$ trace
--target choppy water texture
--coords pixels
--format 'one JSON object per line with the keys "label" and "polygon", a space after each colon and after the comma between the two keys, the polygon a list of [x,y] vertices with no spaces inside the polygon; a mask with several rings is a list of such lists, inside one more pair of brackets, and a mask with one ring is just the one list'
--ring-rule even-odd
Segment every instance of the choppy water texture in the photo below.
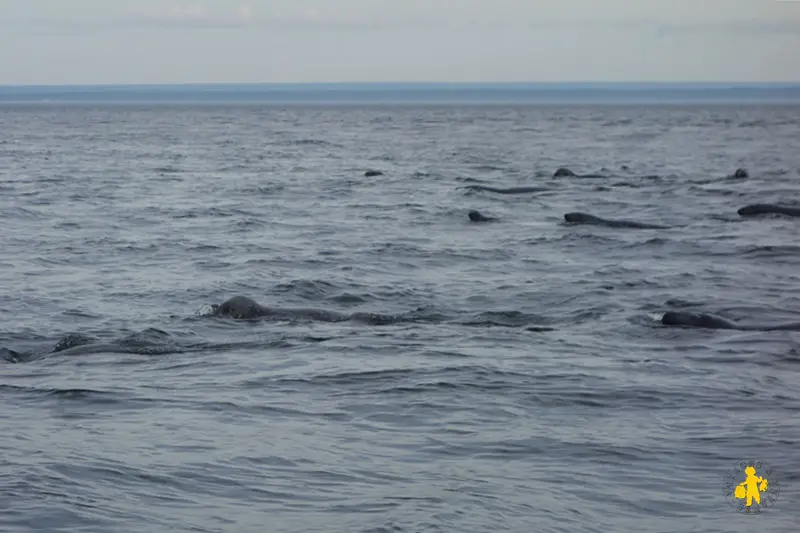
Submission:
{"label": "choppy water texture", "polygon": [[[667,329],[657,322],[666,309],[702,310],[754,324],[796,320],[800,309],[800,220],[777,217],[741,219],[735,211],[746,203],[791,201],[800,196],[800,106],[272,106],[210,105],[7,105],[0,108],[0,346],[10,361],[12,351],[36,357],[0,365],[0,526],[4,531],[193,532],[698,532],[793,531],[799,519],[800,333]],[[277,320],[241,321],[195,316],[198,309],[237,294],[245,294],[266,305],[380,313],[398,319],[384,323]],[[744,516],[726,504],[722,483],[732,463],[753,457],[772,465],[782,490],[776,506],[759,516]],[[569,210],[675,226],[667,230],[616,229],[562,224]],[[47,353],[69,333],[90,336],[105,344],[94,351]],[[553,190],[541,194],[501,195],[464,189],[480,183],[503,187],[540,184]],[[558,166],[609,178],[549,178]],[[500,219],[487,225],[467,222],[469,208]],[[748,179],[725,178],[739,166],[751,171]],[[384,176],[364,178],[367,169],[383,170]]]}

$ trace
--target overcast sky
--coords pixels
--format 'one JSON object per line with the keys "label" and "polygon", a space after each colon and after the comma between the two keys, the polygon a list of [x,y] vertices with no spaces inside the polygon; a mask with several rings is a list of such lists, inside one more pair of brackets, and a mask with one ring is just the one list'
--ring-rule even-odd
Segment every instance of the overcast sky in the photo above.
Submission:
{"label": "overcast sky", "polygon": [[800,81],[800,0],[207,0],[0,0],[0,84],[382,81]]}

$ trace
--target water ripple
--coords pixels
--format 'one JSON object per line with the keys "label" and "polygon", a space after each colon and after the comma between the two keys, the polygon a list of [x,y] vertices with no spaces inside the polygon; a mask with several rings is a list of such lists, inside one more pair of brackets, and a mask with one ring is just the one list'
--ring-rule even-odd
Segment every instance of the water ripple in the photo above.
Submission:
{"label": "water ripple", "polygon": [[[744,532],[753,525],[725,503],[721,485],[732,463],[753,457],[773,465],[784,492],[759,528],[792,532],[800,516],[791,503],[797,492],[800,337],[794,332],[667,329],[658,320],[666,309],[695,309],[754,324],[798,320],[797,220],[785,217],[740,218],[735,211],[744,204],[800,199],[798,114],[795,106],[326,106],[8,105],[0,108],[0,250],[0,402],[0,529],[9,531],[196,532],[310,532],[661,531]],[[233,321],[194,315],[198,309],[243,293],[270,307],[320,309],[380,318],[360,321],[271,320]],[[664,231],[564,225],[563,214],[572,211],[670,225]],[[497,187],[542,186],[547,193],[507,195],[464,190],[474,182]],[[553,178],[562,165],[600,178]],[[468,222],[470,208],[498,218],[488,225]],[[738,166],[749,170],[750,178],[729,178]]]}

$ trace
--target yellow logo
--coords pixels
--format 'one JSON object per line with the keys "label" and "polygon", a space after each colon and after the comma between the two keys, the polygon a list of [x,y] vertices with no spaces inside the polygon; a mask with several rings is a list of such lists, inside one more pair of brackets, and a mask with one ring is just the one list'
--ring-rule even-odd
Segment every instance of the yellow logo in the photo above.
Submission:
{"label": "yellow logo", "polygon": [[761,461],[740,461],[733,465],[726,474],[723,488],[727,503],[740,512],[758,514],[774,505],[780,493],[780,485],[775,476],[775,471]]}

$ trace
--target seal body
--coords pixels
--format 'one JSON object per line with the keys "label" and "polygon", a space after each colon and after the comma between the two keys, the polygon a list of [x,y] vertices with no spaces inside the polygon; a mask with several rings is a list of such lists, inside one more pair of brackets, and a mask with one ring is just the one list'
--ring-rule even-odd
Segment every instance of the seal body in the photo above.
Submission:
{"label": "seal body", "polygon": [[598,225],[616,228],[660,229],[670,229],[666,226],[658,225],[626,220],[620,220],[606,219],[586,213],[578,212],[565,213],[564,218],[566,222],[574,224],[585,224]]}

